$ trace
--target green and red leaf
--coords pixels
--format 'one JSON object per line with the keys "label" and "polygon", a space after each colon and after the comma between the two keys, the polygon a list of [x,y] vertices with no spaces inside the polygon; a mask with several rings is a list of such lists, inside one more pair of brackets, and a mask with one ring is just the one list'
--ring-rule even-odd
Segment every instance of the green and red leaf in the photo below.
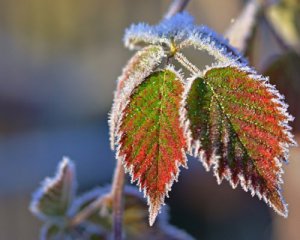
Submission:
{"label": "green and red leaf", "polygon": [[184,90],[184,86],[180,76],[173,70],[169,68],[168,69],[155,72],[145,79],[140,85],[135,88],[130,97],[128,104],[122,112],[122,117],[118,128],[119,140],[119,147],[117,156],[123,160],[126,170],[131,173],[132,181],[138,181],[138,184],[148,198],[149,209],[150,213],[150,225],[152,225],[158,213],[167,193],[178,176],[180,166],[186,166],[186,155],[185,157],[186,143],[183,127],[181,126],[180,115],[182,96]]}
{"label": "green and red leaf", "polygon": [[286,105],[281,102],[282,98],[274,87],[268,83],[268,80],[258,75],[249,68],[219,66],[208,70],[203,75],[191,79],[186,91],[184,102],[185,108],[189,151],[195,156],[200,158],[208,171],[212,165],[219,184],[225,177],[234,188],[240,183],[245,191],[251,190],[251,194],[262,198],[280,214],[286,216],[287,208],[282,197],[280,188],[282,169],[281,162],[287,160],[287,148],[295,143],[287,123],[293,119],[286,112]]}
{"label": "green and red leaf", "polygon": [[122,110],[129,96],[133,89],[141,83],[145,78],[151,74],[160,63],[165,54],[164,50],[161,46],[151,45],[138,51],[129,61],[123,70],[122,75],[118,78],[117,85],[117,89],[114,95],[114,101],[110,115],[109,123],[110,129],[110,134],[111,148],[114,149],[116,137],[116,127],[118,124],[119,118],[119,114]]}

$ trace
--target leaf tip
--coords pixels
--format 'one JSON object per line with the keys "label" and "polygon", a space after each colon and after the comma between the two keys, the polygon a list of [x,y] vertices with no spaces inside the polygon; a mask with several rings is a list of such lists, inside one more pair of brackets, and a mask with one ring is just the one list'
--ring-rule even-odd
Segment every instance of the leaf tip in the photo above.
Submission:
{"label": "leaf tip", "polygon": [[76,189],[75,174],[75,167],[73,163],[69,157],[64,156],[58,166],[56,173],[54,177],[46,177],[44,181],[42,182],[40,187],[33,193],[31,203],[30,201],[29,210],[30,212],[39,218],[43,220],[47,218],[48,213],[45,207],[45,202],[47,203],[46,199],[53,201],[53,197],[52,194],[50,199],[48,195],[50,195],[52,191],[56,188],[60,188],[63,184],[59,183],[65,181],[66,185],[70,186],[68,194],[72,198],[75,193]]}
{"label": "leaf tip", "polygon": [[154,224],[158,214],[159,214],[161,206],[161,201],[160,201],[157,199],[153,199],[152,201],[151,199],[149,210],[149,225],[152,226],[154,225],[152,224]]}
{"label": "leaf tip", "polygon": [[273,196],[271,197],[269,201],[271,206],[277,214],[285,218],[289,217],[288,216],[288,205],[285,201],[281,193],[282,192],[278,192]]}

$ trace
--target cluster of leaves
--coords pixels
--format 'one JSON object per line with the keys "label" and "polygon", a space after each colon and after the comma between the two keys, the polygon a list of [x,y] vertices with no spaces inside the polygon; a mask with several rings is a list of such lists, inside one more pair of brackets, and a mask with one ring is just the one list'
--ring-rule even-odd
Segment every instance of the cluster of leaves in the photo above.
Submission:
{"label": "cluster of leaves", "polygon": [[[110,186],[102,188],[96,188],[78,197],[76,195],[76,185],[77,187],[74,164],[68,158],[64,158],[58,167],[56,175],[52,178],[47,178],[34,195],[30,208],[31,212],[45,223],[42,229],[40,239],[45,240],[80,240],[84,239],[97,240],[102,240],[111,239],[112,225],[112,199],[109,194],[110,192]],[[194,239],[184,232],[168,224],[167,213],[166,211],[153,228],[149,227],[147,219],[148,215],[147,205],[145,201],[137,190],[131,187],[126,187],[124,195],[124,238],[135,240],[141,239],[166,240],[187,240]],[[81,212],[92,207],[93,210],[89,216],[78,222],[74,221],[75,217]],[[100,208],[94,208],[93,204],[100,201],[102,203]]]}
{"label": "cluster of leaves", "polygon": [[[111,147],[117,146],[117,159],[123,161],[124,167],[147,197],[150,215],[149,220],[152,225],[174,181],[177,181],[180,167],[187,167],[186,153],[197,157],[208,171],[212,168],[219,184],[224,179],[228,180],[234,189],[237,185],[262,199],[281,215],[287,216],[287,207],[282,197],[281,188],[282,163],[287,161],[288,147],[295,144],[288,123],[293,119],[287,112],[287,105],[283,102],[283,98],[267,78],[260,75],[248,65],[247,61],[224,38],[205,26],[194,25],[194,19],[186,13],[180,13],[154,26],[142,23],[130,27],[126,32],[124,39],[125,46],[138,50],[128,63],[119,79],[110,118]],[[214,57],[217,62],[201,71],[182,54],[182,50],[189,47],[205,51]],[[189,71],[191,76],[185,77],[181,68],[175,69],[171,62],[175,62]]]}

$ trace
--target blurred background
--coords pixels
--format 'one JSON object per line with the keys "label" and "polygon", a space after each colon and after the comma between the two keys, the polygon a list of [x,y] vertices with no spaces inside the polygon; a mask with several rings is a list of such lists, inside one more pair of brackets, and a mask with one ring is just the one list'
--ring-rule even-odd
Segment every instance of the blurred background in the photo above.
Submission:
{"label": "blurred background", "polygon": [[[107,116],[110,109],[116,81],[122,67],[133,53],[123,47],[122,40],[124,29],[134,22],[144,21],[155,25],[160,19],[171,1],[165,0],[80,0],[0,0],[0,240],[23,240],[38,239],[39,230],[41,223],[27,211],[31,195],[45,176],[52,176],[60,159],[65,155],[73,159],[77,167],[80,191],[110,182],[115,162],[114,153],[109,150]],[[244,192],[239,188],[233,191],[225,181],[219,187],[211,173],[206,173],[200,163],[194,159],[189,160],[189,170],[182,170],[179,183],[175,184],[168,200],[171,210],[171,222],[193,235],[196,239],[213,240],[298,240],[300,235],[300,148],[292,148],[290,162],[285,168],[284,183],[284,195],[289,204],[290,214],[288,219],[279,218],[264,203]],[[252,65],[262,73],[266,73],[271,76],[271,81],[285,94],[293,115],[297,117],[294,123],[294,131],[300,138],[300,60],[299,55],[300,17],[299,0],[284,0],[269,11],[270,21],[263,21],[255,30],[255,36],[247,53]],[[218,1],[214,0],[192,0],[187,9],[196,17],[197,23],[208,25],[220,33],[224,33],[243,8],[245,1],[237,0]],[[201,55],[200,63],[205,63],[207,56]],[[270,31],[269,24],[274,24]]]}

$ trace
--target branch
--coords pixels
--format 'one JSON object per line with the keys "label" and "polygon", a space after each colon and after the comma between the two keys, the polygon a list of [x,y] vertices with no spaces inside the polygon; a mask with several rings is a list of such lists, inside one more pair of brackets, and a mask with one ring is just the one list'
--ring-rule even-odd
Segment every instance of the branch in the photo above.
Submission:
{"label": "branch", "polygon": [[241,52],[244,53],[246,50],[249,40],[253,34],[253,30],[257,22],[257,20],[262,4],[260,1],[256,0],[250,0],[243,9],[241,13],[238,17],[227,30],[224,35],[229,41],[229,43]]}
{"label": "branch", "polygon": [[173,1],[169,8],[167,12],[164,16],[165,19],[166,17],[166,19],[171,17],[176,14],[183,11],[186,7],[190,0],[173,0]]}

